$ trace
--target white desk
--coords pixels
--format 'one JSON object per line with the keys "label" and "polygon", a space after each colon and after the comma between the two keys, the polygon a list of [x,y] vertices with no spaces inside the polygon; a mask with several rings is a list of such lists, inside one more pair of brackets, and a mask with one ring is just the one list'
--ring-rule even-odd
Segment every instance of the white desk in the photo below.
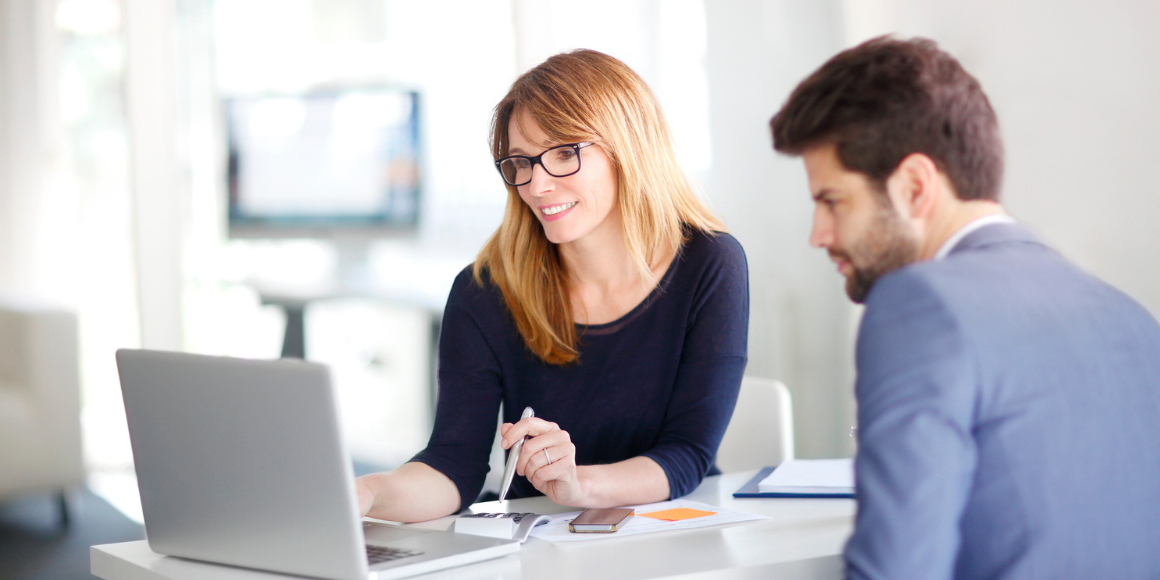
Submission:
{"label": "white desk", "polygon": [[[856,502],[849,499],[734,499],[730,495],[757,472],[751,471],[707,478],[697,490],[685,499],[765,515],[773,519],[724,526],[570,543],[552,543],[530,538],[518,554],[418,577],[424,579],[508,579],[525,578],[561,580],[680,578],[687,580],[702,578],[746,579],[757,578],[832,579],[842,577],[841,551],[852,529]],[[269,580],[286,576],[202,563],[153,554],[145,541],[93,546],[91,550],[91,573],[106,580]],[[556,505],[541,497],[507,502],[512,510],[552,513],[574,510]],[[444,530],[453,522],[451,517],[415,525]],[[475,511],[497,511],[492,503],[474,505]]]}

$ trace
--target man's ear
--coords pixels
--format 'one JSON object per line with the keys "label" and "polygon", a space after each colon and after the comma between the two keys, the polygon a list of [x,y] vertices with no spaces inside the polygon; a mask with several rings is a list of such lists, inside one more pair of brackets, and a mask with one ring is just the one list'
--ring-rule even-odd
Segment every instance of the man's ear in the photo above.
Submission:
{"label": "man's ear", "polygon": [[895,208],[906,218],[924,218],[929,216],[935,207],[941,185],[938,167],[930,157],[920,153],[912,153],[903,159],[886,181],[887,191]]}

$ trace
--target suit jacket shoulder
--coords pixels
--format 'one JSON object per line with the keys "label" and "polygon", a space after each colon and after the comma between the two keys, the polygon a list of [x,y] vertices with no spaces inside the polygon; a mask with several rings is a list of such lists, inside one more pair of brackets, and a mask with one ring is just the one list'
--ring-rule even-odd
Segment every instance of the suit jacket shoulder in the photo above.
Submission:
{"label": "suit jacket shoulder", "polygon": [[1018,226],[992,224],[966,236],[945,260],[908,266],[878,279],[868,296],[857,345],[858,451],[856,465],[860,515],[846,553],[852,577],[1155,577],[1160,574],[1160,552],[1148,546],[1160,545],[1160,486],[1160,456],[1151,448],[1160,433],[1160,326],[1144,308],[1121,292],[1077,268]]}

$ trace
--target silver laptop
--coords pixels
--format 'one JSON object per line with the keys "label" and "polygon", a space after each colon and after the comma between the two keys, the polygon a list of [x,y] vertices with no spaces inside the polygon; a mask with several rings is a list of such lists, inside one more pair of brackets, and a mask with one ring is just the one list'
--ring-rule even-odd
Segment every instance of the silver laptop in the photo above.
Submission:
{"label": "silver laptop", "polygon": [[338,580],[390,579],[399,578],[502,556],[519,550],[519,542],[359,521],[351,461],[342,440],[336,403],[326,366],[297,360],[261,361],[142,350],[119,350],[116,355],[138,480],[147,537],[152,550],[167,555],[271,571]]}

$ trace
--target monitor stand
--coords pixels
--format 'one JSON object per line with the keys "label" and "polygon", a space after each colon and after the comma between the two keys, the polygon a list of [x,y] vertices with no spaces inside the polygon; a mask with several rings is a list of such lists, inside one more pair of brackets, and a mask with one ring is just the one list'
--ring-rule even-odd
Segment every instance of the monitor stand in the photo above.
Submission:
{"label": "monitor stand", "polygon": [[[333,287],[324,294],[358,294],[358,289],[370,287],[375,279],[369,262],[370,248],[377,238],[370,236],[338,236],[330,239],[335,252],[334,270],[332,275]],[[281,354],[282,358],[306,358],[305,337],[305,310],[313,298],[293,295],[271,295],[267,294],[262,297],[263,303],[276,305],[282,308],[286,316],[286,325]]]}

